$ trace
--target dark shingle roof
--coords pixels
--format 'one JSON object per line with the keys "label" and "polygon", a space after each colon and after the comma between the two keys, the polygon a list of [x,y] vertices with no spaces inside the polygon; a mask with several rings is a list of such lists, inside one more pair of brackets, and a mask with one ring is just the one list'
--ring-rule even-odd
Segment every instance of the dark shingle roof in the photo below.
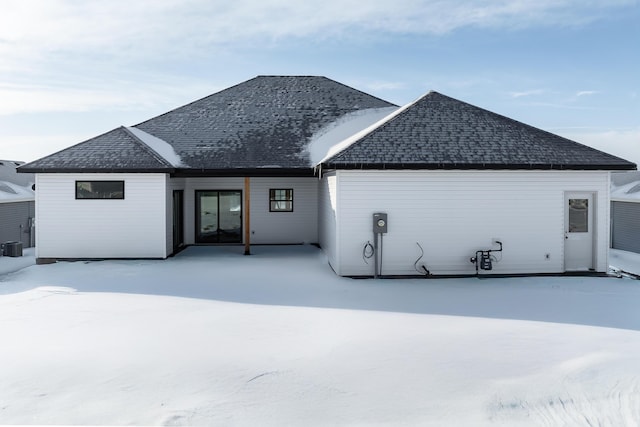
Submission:
{"label": "dark shingle roof", "polygon": [[[395,106],[390,103],[324,77],[304,76],[260,76],[136,125],[138,129],[163,140],[172,146],[184,165],[178,170],[126,128],[119,128],[74,146],[20,167],[20,172],[168,172],[190,174],[312,174],[307,147],[320,130],[355,111]],[[344,168],[470,168],[519,169],[523,168],[592,169],[636,169],[634,164],[577,143],[437,93],[431,92],[324,163],[327,167]]]}
{"label": "dark shingle roof", "polygon": [[340,152],[323,162],[327,168],[399,168],[496,169],[635,169],[635,164],[564,138],[435,92],[431,92],[420,99]]}
{"label": "dark shingle roof", "polygon": [[136,127],[171,144],[188,167],[200,169],[259,168],[311,168],[305,149],[314,133],[343,115],[362,109],[389,107],[395,105],[324,77],[304,76],[260,76],[139,124]]}
{"label": "dark shingle roof", "polygon": [[[314,133],[342,116],[359,110],[395,106],[390,103],[324,77],[308,76],[259,76],[134,126],[169,143],[180,157],[186,171],[239,171],[260,169],[289,170],[300,170],[307,174],[312,173],[309,157],[305,149]],[[171,168],[169,164],[163,160],[126,129],[120,128],[26,165],[20,171],[27,172],[98,171],[148,171]]]}
{"label": "dark shingle roof", "polygon": [[134,136],[123,126],[96,137],[20,167],[20,172],[92,172],[96,171],[113,172],[169,172],[174,168],[156,153]]}

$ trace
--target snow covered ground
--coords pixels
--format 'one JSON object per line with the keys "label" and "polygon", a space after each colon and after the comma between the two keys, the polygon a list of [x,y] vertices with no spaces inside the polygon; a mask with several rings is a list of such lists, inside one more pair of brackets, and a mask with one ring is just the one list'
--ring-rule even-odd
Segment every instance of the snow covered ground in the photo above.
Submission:
{"label": "snow covered ground", "polygon": [[640,277],[640,254],[631,252],[613,249],[610,249],[609,259],[610,269],[614,271],[620,271],[633,274]]}
{"label": "snow covered ground", "polygon": [[[35,264],[35,248],[24,248],[23,251],[23,257],[4,257],[0,256],[0,284],[3,278],[2,276],[22,269],[31,266]],[[0,286],[0,296],[3,292]]]}
{"label": "snow covered ground", "polygon": [[[0,356],[0,424],[218,425],[222,426],[341,425],[501,426],[576,425],[630,426],[640,425],[640,281],[625,278],[549,277],[490,279],[390,280],[353,280],[334,276],[319,250],[310,246],[253,247],[254,256],[241,256],[242,247],[192,247],[166,261],[65,262],[49,265],[33,265],[10,273],[17,259],[0,258]],[[32,253],[21,261],[32,264]]]}

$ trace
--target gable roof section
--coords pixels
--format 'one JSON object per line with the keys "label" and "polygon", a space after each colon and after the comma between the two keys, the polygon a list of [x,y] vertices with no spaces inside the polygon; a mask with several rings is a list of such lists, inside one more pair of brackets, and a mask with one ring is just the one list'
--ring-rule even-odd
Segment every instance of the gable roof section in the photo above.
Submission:
{"label": "gable roof section", "polygon": [[254,169],[299,169],[310,170],[309,154],[305,149],[315,133],[339,118],[355,111],[395,106],[390,103],[324,77],[310,76],[259,76],[252,79],[134,126],[172,145],[187,168],[203,170]]}
{"label": "gable roof section", "polygon": [[174,167],[150,148],[124,127],[121,127],[20,167],[20,172],[42,173],[61,172],[172,172]]}
{"label": "gable roof section", "polygon": [[636,168],[635,164],[567,139],[435,92],[430,92],[425,96],[363,132],[343,150],[322,162],[324,167],[343,169],[365,168],[410,169],[578,169],[631,170]]}

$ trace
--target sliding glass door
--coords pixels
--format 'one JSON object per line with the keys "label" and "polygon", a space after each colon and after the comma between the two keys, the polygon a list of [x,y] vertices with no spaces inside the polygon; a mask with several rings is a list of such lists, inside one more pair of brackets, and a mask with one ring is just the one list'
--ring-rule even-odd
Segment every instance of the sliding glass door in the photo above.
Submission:
{"label": "sliding glass door", "polygon": [[241,191],[196,190],[196,232],[195,239],[196,243],[242,243],[242,220]]}

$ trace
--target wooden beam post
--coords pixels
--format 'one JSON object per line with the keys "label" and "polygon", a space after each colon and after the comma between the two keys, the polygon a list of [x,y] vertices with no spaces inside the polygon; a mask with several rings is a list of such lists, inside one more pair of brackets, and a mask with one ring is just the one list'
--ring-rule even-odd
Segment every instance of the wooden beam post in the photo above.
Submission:
{"label": "wooden beam post", "polygon": [[244,255],[250,255],[250,238],[251,234],[250,223],[250,178],[245,176],[244,181],[244,238],[245,244]]}

